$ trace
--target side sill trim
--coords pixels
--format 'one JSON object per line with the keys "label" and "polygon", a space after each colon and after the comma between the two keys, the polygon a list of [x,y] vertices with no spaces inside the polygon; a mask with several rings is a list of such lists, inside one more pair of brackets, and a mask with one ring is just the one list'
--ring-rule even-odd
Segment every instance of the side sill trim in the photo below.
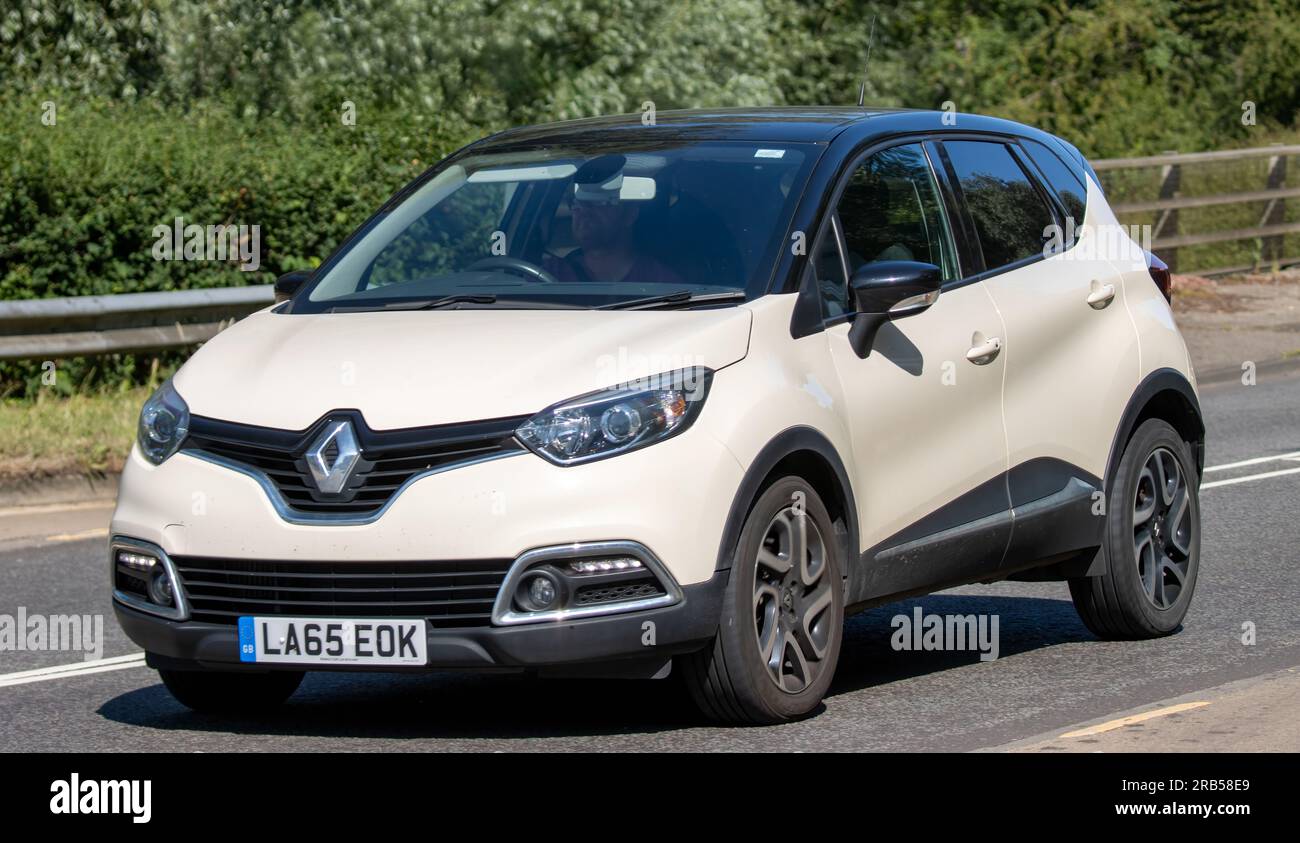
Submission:
{"label": "side sill trim", "polygon": [[1070,477],[1065,486],[1060,490],[1045,497],[1015,507],[1014,516],[1017,521],[1024,518],[1050,513],[1082,500],[1090,500],[1098,490],[1091,484],[1077,477]]}
{"label": "side sill trim", "polygon": [[413,484],[424,478],[448,471],[495,460],[532,453],[524,450],[501,452],[439,466],[412,476],[397,489],[381,507],[373,512],[362,515],[334,515],[327,513],[310,513],[297,510],[288,505],[268,476],[259,470],[235,461],[197,449],[182,449],[181,453],[238,473],[248,477],[258,483],[281,519],[289,523],[306,526],[355,526],[371,524],[380,519],[400,496]]}
{"label": "side sill trim", "polygon": [[874,558],[878,561],[885,561],[910,554],[918,550],[986,532],[993,529],[1011,524],[1013,516],[1009,509],[898,545],[886,549],[876,554]]}
{"label": "side sill trim", "polygon": [[919,550],[981,533],[1009,523],[1017,524],[1026,519],[1042,516],[1049,516],[1081,501],[1090,500],[1096,489],[1090,484],[1076,477],[1071,477],[1063,488],[1056,492],[1006,511],[1000,512],[904,543],[890,547],[876,554],[875,559],[881,561],[887,560]]}

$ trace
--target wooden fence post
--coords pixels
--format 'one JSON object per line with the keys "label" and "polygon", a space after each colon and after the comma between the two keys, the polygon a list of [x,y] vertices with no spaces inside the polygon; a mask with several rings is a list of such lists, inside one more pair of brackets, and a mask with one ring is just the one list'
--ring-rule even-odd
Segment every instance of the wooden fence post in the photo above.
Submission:
{"label": "wooden fence post", "polygon": [[[1161,171],[1162,181],[1159,194],[1159,199],[1174,199],[1180,191],[1181,173],[1181,166],[1176,163],[1163,165]],[[1179,212],[1176,208],[1163,210],[1158,217],[1152,235],[1153,242],[1166,232],[1171,236],[1177,236]],[[1172,273],[1177,271],[1177,248],[1169,248],[1162,251],[1160,255]],[[1177,154],[1173,151],[1168,151],[1164,154]]]}
{"label": "wooden fence post", "polygon": [[[1274,275],[1280,271],[1280,263],[1284,256],[1284,234],[1263,238],[1261,254],[1261,262],[1269,265]],[[1286,177],[1286,156],[1279,154],[1269,158],[1269,168],[1266,187],[1270,190],[1279,190],[1285,187]],[[1265,208],[1260,226],[1279,224],[1285,222],[1285,198],[1270,199]]]}

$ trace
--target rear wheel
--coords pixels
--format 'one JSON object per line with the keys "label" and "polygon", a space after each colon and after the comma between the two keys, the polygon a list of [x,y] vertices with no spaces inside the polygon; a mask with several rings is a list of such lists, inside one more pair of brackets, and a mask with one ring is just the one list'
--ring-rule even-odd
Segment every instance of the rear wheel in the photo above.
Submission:
{"label": "rear wheel", "polygon": [[1115,477],[1107,507],[1107,573],[1100,577],[1070,579],[1070,589],[1077,609],[1086,626],[1103,639],[1151,638],[1169,634],[1179,627],[1189,607],[1198,573],[1200,528],[1197,472],[1187,445],[1175,429],[1161,419],[1149,419],[1136,430],[1126,448]]}
{"label": "rear wheel", "polygon": [[305,674],[299,671],[275,671],[263,673],[250,673],[172,670],[162,669],[159,674],[168,691],[182,704],[196,712],[250,714],[268,711],[281,705],[297,690]]}
{"label": "rear wheel", "polygon": [[798,477],[785,477],[770,486],[755,503],[743,527],[733,561],[718,631],[710,647],[682,659],[686,681],[697,704],[711,718],[726,722],[756,724],[778,723],[806,715],[819,705],[833,677],[843,634],[844,612],[840,551],[828,511],[810,484]]}

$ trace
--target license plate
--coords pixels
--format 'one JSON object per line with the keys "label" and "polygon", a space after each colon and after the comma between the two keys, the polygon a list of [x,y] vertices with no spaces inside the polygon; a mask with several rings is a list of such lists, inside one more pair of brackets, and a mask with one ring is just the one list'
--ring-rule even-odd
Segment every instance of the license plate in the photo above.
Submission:
{"label": "license plate", "polygon": [[426,621],[421,619],[354,619],[320,618],[256,617],[245,616],[239,619],[240,659],[244,662],[267,662],[297,664],[418,665],[427,664]]}

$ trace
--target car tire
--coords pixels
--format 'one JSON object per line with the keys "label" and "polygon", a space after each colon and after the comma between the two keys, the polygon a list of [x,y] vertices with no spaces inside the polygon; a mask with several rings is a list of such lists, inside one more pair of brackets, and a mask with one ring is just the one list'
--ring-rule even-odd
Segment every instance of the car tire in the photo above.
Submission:
{"label": "car tire", "polygon": [[697,705],[711,719],[727,723],[756,725],[780,723],[803,717],[817,708],[832,681],[843,637],[844,618],[843,561],[834,526],[825,505],[809,483],[794,476],[778,479],[761,494],[748,513],[736,547],[717,631],[709,646],[681,659],[685,681]]}
{"label": "car tire", "polygon": [[302,671],[273,671],[262,673],[175,670],[161,669],[159,673],[164,685],[177,701],[196,712],[228,714],[253,714],[275,709],[283,703],[297,690],[305,675]]}
{"label": "car tire", "polygon": [[1160,637],[1178,630],[1190,605],[1198,573],[1200,544],[1199,475],[1188,445],[1174,428],[1161,419],[1149,419],[1140,425],[1129,440],[1112,483],[1106,509],[1106,572],[1103,576],[1071,578],[1068,584],[1078,613],[1088,629],[1104,640],[1127,640]]}

